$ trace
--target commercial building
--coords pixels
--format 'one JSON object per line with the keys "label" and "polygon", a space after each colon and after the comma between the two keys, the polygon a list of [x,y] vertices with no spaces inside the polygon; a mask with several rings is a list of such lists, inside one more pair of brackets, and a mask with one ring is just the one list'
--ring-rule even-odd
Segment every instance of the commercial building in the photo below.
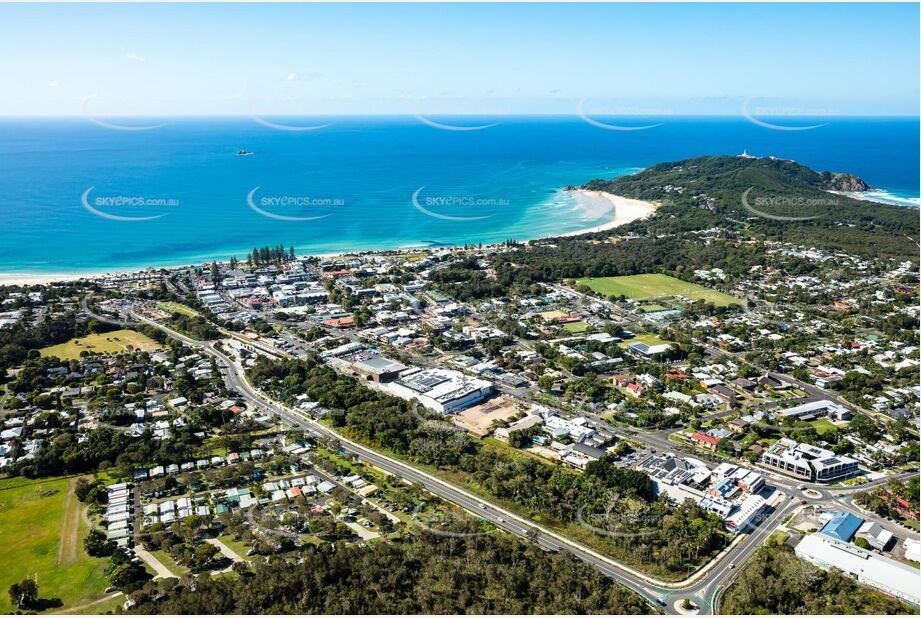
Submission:
{"label": "commercial building", "polygon": [[918,570],[910,566],[876,554],[852,544],[835,539],[823,533],[805,535],[795,549],[795,553],[798,557],[826,570],[836,568],[848,574],[861,583],[917,606],[919,602],[919,575]]}
{"label": "commercial building", "polygon": [[805,403],[794,407],[778,411],[779,415],[789,418],[797,418],[804,421],[827,416],[837,420],[850,420],[851,416],[850,410],[844,406],[835,402],[828,400],[819,400]]}
{"label": "commercial building", "polygon": [[751,495],[739,507],[739,509],[729,514],[725,519],[725,523],[728,529],[734,532],[740,532],[745,530],[749,525],[753,523],[764,508],[766,503],[765,499],[759,495]]}
{"label": "commercial building", "polygon": [[848,477],[859,470],[857,460],[838,455],[829,450],[811,445],[799,443],[787,438],[781,438],[766,451],[762,455],[760,460],[761,464],[790,476],[808,481],[821,482],[829,482]]}
{"label": "commercial building", "polygon": [[469,377],[460,372],[441,368],[434,368],[421,371],[401,378],[392,384],[395,393],[407,399],[416,399],[427,408],[445,414],[449,414],[483,400],[493,392],[493,383],[482,379]]}
{"label": "commercial building", "polygon": [[841,542],[849,542],[861,527],[864,522],[864,520],[850,513],[844,512],[835,512],[832,517],[823,527],[819,533]]}
{"label": "commercial building", "polygon": [[399,374],[407,369],[405,365],[393,360],[380,356],[372,356],[368,358],[354,362],[352,366],[355,372],[366,377],[366,379],[378,382],[388,381],[396,378]]}

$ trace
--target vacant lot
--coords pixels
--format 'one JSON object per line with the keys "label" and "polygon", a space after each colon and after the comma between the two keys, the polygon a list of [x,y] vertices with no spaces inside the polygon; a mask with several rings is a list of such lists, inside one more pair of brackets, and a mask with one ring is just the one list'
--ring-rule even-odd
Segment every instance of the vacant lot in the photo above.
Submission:
{"label": "vacant lot", "polygon": [[452,419],[455,424],[478,436],[483,436],[488,433],[493,422],[497,420],[504,421],[511,418],[520,412],[514,402],[500,397],[479,405],[474,406],[453,415]]}
{"label": "vacant lot", "polygon": [[111,354],[125,352],[131,350],[142,350],[151,351],[161,347],[157,342],[142,334],[132,330],[123,329],[100,334],[94,334],[79,338],[76,338],[64,343],[40,349],[41,356],[53,356],[63,359],[79,359],[82,351],[99,354]]}
{"label": "vacant lot", "polygon": [[105,560],[88,557],[81,544],[89,529],[81,514],[83,506],[73,496],[67,497],[73,485],[74,478],[51,478],[32,480],[15,477],[0,480],[0,557],[0,613],[9,613],[13,610],[6,592],[10,586],[28,576],[37,578],[40,599],[61,599],[63,609],[91,602],[103,597],[107,584],[104,577]]}
{"label": "vacant lot", "polygon": [[172,301],[162,301],[157,304],[163,310],[170,314],[179,312],[178,313],[190,316],[198,315],[196,311],[182,304]]}
{"label": "vacant lot", "polygon": [[575,283],[585,285],[594,291],[606,296],[615,295],[623,295],[630,299],[641,300],[676,296],[680,295],[695,300],[704,300],[718,306],[725,306],[731,304],[743,304],[740,299],[696,284],[690,283],[663,274],[645,274],[641,275],[577,279]]}
{"label": "vacant lot", "polygon": [[653,346],[662,344],[671,343],[660,338],[656,335],[651,333],[642,333],[634,336],[633,338],[627,339],[619,343],[618,346],[622,348],[627,348],[630,344],[644,342],[649,346]]}

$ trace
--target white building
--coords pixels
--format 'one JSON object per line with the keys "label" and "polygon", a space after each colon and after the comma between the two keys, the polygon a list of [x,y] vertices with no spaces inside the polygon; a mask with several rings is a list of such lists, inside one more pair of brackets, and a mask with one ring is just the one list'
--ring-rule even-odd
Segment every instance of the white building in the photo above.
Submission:
{"label": "white building", "polygon": [[488,397],[493,391],[493,384],[486,380],[469,377],[460,372],[441,368],[434,368],[421,371],[410,376],[402,378],[392,385],[395,393],[407,399],[416,399],[427,408],[446,415],[470,406]]}
{"label": "white building", "polygon": [[906,601],[917,606],[919,602],[919,575],[918,570],[910,566],[876,554],[852,544],[836,540],[822,534],[811,534],[804,537],[795,549],[796,555],[822,569],[836,568],[854,577],[859,582]]}

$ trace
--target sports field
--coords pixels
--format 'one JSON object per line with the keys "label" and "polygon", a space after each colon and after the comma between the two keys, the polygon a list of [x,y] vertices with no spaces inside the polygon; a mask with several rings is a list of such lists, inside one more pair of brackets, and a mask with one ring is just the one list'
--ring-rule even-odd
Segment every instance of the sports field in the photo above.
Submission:
{"label": "sports field", "polygon": [[718,306],[724,306],[732,304],[743,304],[740,299],[696,284],[683,281],[667,275],[657,274],[644,274],[640,275],[577,279],[576,283],[588,286],[592,290],[605,296],[616,295],[623,295],[630,299],[639,300],[676,296],[680,295],[695,300],[704,300]]}
{"label": "sports field", "polygon": [[60,599],[62,605],[57,611],[91,602],[103,597],[107,583],[104,576],[105,560],[88,557],[83,548],[83,539],[88,531],[88,525],[84,518],[82,505],[72,493],[76,477],[64,478],[60,477],[31,480],[19,477],[0,480],[0,557],[0,613],[7,614],[13,610],[7,591],[11,585],[28,576],[37,579],[40,599]]}
{"label": "sports field", "polygon": [[133,330],[122,329],[105,333],[88,335],[84,337],[76,338],[64,343],[40,349],[41,357],[53,356],[63,359],[79,359],[81,351],[86,351],[93,354],[114,354],[128,351],[129,347],[133,350],[142,350],[151,351],[161,347],[158,343],[146,336]]}
{"label": "sports field", "polygon": [[588,326],[585,322],[581,321],[567,323],[563,325],[563,328],[569,332],[574,333],[580,333],[588,331]]}

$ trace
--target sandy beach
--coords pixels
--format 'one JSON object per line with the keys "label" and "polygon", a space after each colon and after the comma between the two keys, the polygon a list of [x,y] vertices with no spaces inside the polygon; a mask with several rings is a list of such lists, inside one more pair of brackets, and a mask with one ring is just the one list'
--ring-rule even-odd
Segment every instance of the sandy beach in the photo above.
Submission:
{"label": "sandy beach", "polygon": [[[611,218],[608,222],[593,227],[560,234],[556,234],[551,237],[573,236],[609,230],[636,220],[645,218],[654,212],[656,207],[653,203],[627,198],[604,192],[576,189],[571,192],[579,200],[587,219],[598,219],[610,214]],[[55,274],[0,273],[0,286],[31,285],[42,285],[58,282],[76,281],[82,279],[96,279],[107,276],[114,276],[135,273],[146,269],[141,268],[131,271]],[[340,252],[312,254],[316,258],[327,259],[359,253],[375,253],[371,250],[350,252]],[[184,266],[162,266],[167,269],[181,268]],[[384,251],[394,252],[399,250],[389,249]],[[227,260],[216,260],[224,264]],[[196,262],[200,265],[210,262]]]}
{"label": "sandy beach", "polygon": [[14,274],[0,273],[0,286],[15,286],[44,285],[56,282],[76,281],[82,279],[93,278],[100,275],[78,274]]}
{"label": "sandy beach", "polygon": [[571,192],[585,205],[587,213],[595,219],[610,211],[613,215],[609,222],[593,227],[562,234],[559,236],[572,236],[609,230],[636,220],[646,218],[654,212],[656,207],[653,203],[624,197],[600,191],[592,191],[581,189],[576,189]]}

